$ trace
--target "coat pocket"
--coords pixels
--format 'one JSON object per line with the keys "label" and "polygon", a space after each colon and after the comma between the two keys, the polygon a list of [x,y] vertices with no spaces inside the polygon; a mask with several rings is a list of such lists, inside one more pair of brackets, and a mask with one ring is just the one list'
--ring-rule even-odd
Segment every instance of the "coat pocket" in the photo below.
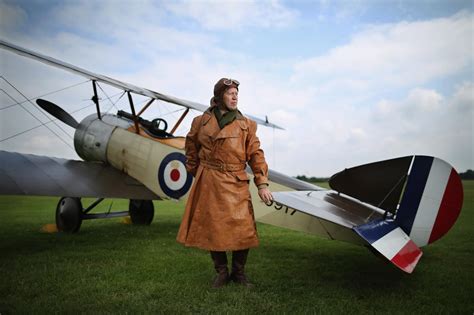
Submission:
{"label": "coat pocket", "polygon": [[243,171],[234,172],[235,177],[236,181],[235,187],[236,189],[235,193],[239,194],[238,195],[238,201],[233,209],[233,213],[232,215],[234,219],[242,220],[247,221],[251,212],[249,206],[251,199],[249,188],[249,178],[245,170],[241,170]]}
{"label": "coat pocket", "polygon": [[249,182],[250,180],[245,170],[243,170],[234,173],[236,178],[236,188],[238,192],[240,202],[242,202],[250,200]]}
{"label": "coat pocket", "polygon": [[248,183],[250,179],[249,178],[245,170],[243,170],[241,171],[235,172],[235,174],[237,181],[246,181]]}

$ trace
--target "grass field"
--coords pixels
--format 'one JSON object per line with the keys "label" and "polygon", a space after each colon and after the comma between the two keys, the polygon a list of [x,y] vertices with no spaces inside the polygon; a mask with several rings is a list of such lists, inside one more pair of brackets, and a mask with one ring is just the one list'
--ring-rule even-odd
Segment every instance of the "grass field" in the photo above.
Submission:
{"label": "grass field", "polygon": [[[155,203],[155,218],[153,224],[147,227],[123,224],[120,218],[116,219],[84,221],[78,235],[40,233],[43,224],[54,223],[54,214],[57,198],[35,197],[0,197],[0,314],[75,313],[219,313],[245,314],[254,313],[331,313],[474,314],[474,181],[464,181],[465,200],[463,210],[455,226],[443,239],[423,249],[424,254],[413,274],[407,275],[371,254],[366,248],[261,224],[257,225],[262,246],[250,252],[247,272],[256,287],[249,290],[232,284],[219,291],[208,287],[214,274],[208,252],[181,247],[175,240],[184,204],[168,201]],[[128,202],[114,199],[112,210],[126,210]],[[107,201],[96,211],[105,212],[112,201]]]}

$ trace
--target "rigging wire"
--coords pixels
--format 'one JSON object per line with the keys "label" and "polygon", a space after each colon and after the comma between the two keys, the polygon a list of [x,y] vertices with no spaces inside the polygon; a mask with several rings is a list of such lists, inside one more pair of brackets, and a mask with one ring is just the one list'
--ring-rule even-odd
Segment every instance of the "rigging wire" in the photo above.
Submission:
{"label": "rigging wire", "polygon": [[[110,102],[112,103],[112,106],[107,109],[106,112],[107,114],[114,106],[118,111],[119,109],[116,105],[116,103],[118,103],[122,97],[126,94],[126,91],[123,91],[123,92],[115,94],[111,97],[114,97],[120,94],[121,94],[119,98],[114,102]],[[110,101],[110,98],[109,99]]]}
{"label": "rigging wire", "polygon": [[273,166],[276,170],[277,167],[276,164],[275,145],[275,130],[276,128],[274,127],[271,129],[273,129],[272,148],[273,146]]}
{"label": "rigging wire", "polygon": [[[75,87],[88,82],[92,80],[87,80],[64,88],[54,91],[35,97],[31,98],[21,102],[16,103],[0,108],[0,111],[5,109],[19,105],[33,100],[56,93]],[[0,76],[0,78],[6,81],[6,79],[2,76]]]}
{"label": "rigging wire", "polygon": [[[65,130],[57,124],[52,119],[45,115],[48,118],[49,122],[52,122],[65,133],[68,137],[72,139],[72,136]],[[36,119],[41,123],[43,124],[43,122],[39,119],[31,112],[24,107],[24,106],[20,104],[21,107]],[[9,93],[2,89],[0,89],[0,91],[1,91],[7,95],[10,98],[14,101],[16,102],[16,99],[12,97]]]}
{"label": "rigging wire", "polygon": [[[162,105],[158,107],[159,113],[159,117],[164,117],[170,115],[172,119],[178,119],[175,114],[175,113],[186,110],[184,109],[186,108],[179,107],[178,109],[174,110],[169,110],[169,104],[168,104],[164,102],[160,102],[159,104],[163,104]],[[161,115],[162,109],[165,109],[169,112],[162,114]],[[176,130],[175,133],[178,131],[180,130]],[[161,108],[161,106],[163,107],[165,108]]]}
{"label": "rigging wire", "polygon": [[[95,105],[96,104],[91,103],[90,104],[76,110],[69,112],[69,114],[77,113],[78,112],[82,110]],[[59,119],[55,119],[56,122]]]}
{"label": "rigging wire", "polygon": [[[184,125],[185,124],[180,124],[179,128],[174,132],[175,135],[180,134],[182,132],[184,132],[185,136],[188,133],[189,129],[189,127]],[[188,113],[187,115],[196,113],[194,112],[196,111],[191,109]],[[176,112],[181,111],[181,110],[185,111],[186,109],[185,107],[184,109],[180,109],[173,111]]]}
{"label": "rigging wire", "polygon": [[[16,91],[27,100],[29,99],[12,84],[6,79],[7,78],[2,77],[5,81],[6,82]],[[21,107],[41,123],[43,122],[33,114],[25,107],[24,108],[23,104],[19,104]],[[68,137],[72,139],[72,138],[67,131],[63,129],[60,125],[55,122],[53,122],[57,127],[65,133]],[[54,121],[50,118],[51,117],[47,115],[41,110],[38,111],[44,115],[49,121]],[[4,91],[12,100],[16,102],[16,100],[14,98]],[[35,104],[30,100],[28,102],[33,105],[34,108],[36,108]],[[52,130],[48,127],[48,129]]]}
{"label": "rigging wire", "polygon": [[[40,125],[35,126],[27,130],[23,131],[20,132],[14,135],[8,137],[4,139],[0,139],[0,142],[2,142],[20,135],[27,132],[41,127],[46,125],[47,124],[52,123],[52,121],[47,121],[49,122],[43,123]],[[94,106],[94,104],[90,104],[86,106],[85,106],[74,111],[70,112],[70,114],[73,114],[83,110],[89,107]],[[54,119],[54,121],[58,121],[60,119]]]}
{"label": "rigging wire", "polygon": [[[1,142],[5,141],[12,138],[31,130],[39,127],[43,125],[55,135],[63,142],[75,152],[74,148],[66,141],[48,126],[44,123],[27,109],[21,104],[19,105],[37,120],[42,124],[40,126],[36,126],[27,130],[1,140],[0,141]],[[12,96],[7,93],[6,93],[12,100],[16,102],[16,101]],[[52,119],[48,122],[52,122],[56,125],[57,125]],[[72,138],[67,132],[66,134],[72,139]],[[20,91],[18,91],[20,94],[24,96]],[[65,132],[64,129],[60,128]]]}
{"label": "rigging wire", "polygon": [[[163,117],[171,114],[173,114],[177,112],[184,111],[187,109],[185,108],[179,108],[179,109],[168,112],[159,116]],[[175,116],[174,117],[175,119]]]}
{"label": "rigging wire", "polygon": [[36,126],[26,130],[13,135],[3,139],[0,139],[0,142],[3,142],[10,139],[25,133],[32,130],[40,127],[44,125],[38,125],[40,126]]}
{"label": "rigging wire", "polygon": [[[106,99],[113,105],[105,112],[108,113],[112,107],[114,107],[118,110],[119,110],[115,105],[115,103],[111,101],[111,99],[98,82],[97,81],[97,85],[104,94],[106,97]],[[117,102],[121,99],[123,95],[117,100]],[[125,94],[125,91],[123,91],[123,94]]]}

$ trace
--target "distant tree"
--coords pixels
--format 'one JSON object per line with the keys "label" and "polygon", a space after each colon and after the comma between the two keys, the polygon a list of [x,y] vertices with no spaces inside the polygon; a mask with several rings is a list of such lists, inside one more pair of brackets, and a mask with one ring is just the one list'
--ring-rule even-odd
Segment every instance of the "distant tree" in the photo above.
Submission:
{"label": "distant tree", "polygon": [[470,169],[466,170],[468,171],[459,174],[461,178],[461,179],[466,180],[474,180],[474,171]]}
{"label": "distant tree", "polygon": [[329,178],[323,177],[324,178],[314,177],[309,177],[309,178],[304,175],[297,175],[296,177],[297,179],[311,183],[317,183],[326,182],[330,179]]}
{"label": "distant tree", "polygon": [[308,178],[304,175],[297,175],[296,178],[300,180],[302,180],[308,182],[309,182]]}

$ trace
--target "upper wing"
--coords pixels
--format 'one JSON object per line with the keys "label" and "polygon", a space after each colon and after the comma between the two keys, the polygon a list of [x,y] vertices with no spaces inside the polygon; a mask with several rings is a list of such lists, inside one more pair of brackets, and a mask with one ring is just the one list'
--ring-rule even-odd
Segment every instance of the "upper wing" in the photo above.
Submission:
{"label": "upper wing", "polygon": [[[99,74],[89,71],[62,61],[27,49],[2,40],[0,40],[0,47],[13,52],[39,61],[71,72],[99,82],[102,82],[123,90],[133,92],[141,95],[171,103],[204,112],[209,106],[204,105],[196,102],[181,99],[171,96],[163,94],[147,89],[143,88],[124,82]],[[283,128],[274,124],[270,123],[266,120],[262,119],[246,114],[246,116],[254,120],[259,124],[279,129],[283,129]]]}
{"label": "upper wing", "polygon": [[79,161],[3,151],[0,151],[0,195],[34,195],[80,197],[118,198],[152,200],[161,198],[136,180],[112,167],[101,163]]}

